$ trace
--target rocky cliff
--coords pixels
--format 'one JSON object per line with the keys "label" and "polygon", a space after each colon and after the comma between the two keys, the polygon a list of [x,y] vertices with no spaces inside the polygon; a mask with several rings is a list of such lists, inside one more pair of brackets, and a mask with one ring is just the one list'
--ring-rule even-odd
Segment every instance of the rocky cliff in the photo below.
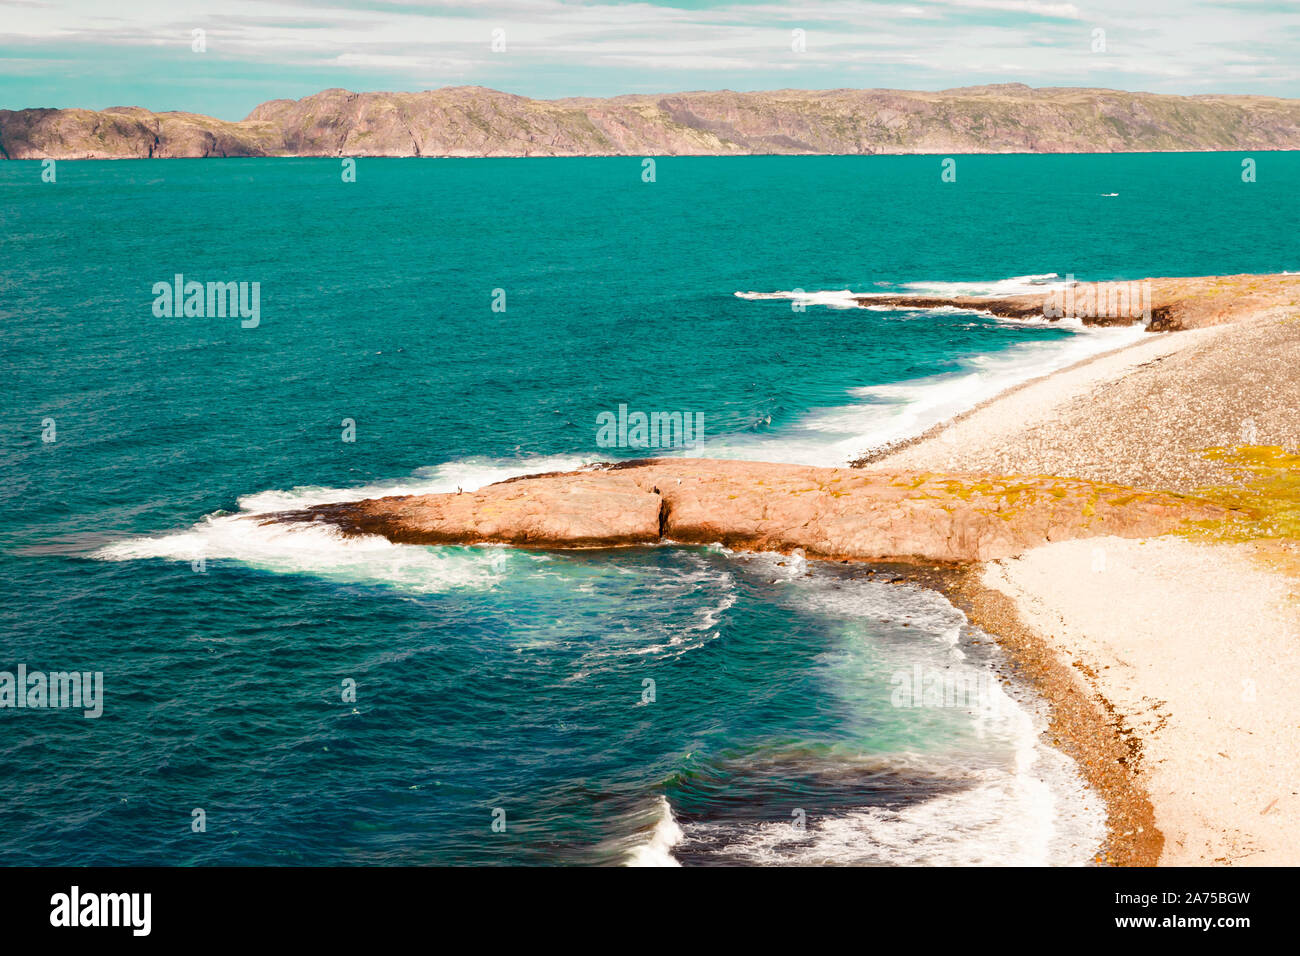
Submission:
{"label": "rocky cliff", "polygon": [[1095,152],[1198,150],[1300,149],[1300,100],[1237,96],[1186,97],[1092,89],[1043,88],[1012,84],[931,92],[876,90],[701,92],[539,101],[475,86],[411,93],[356,93],[334,88],[300,100],[274,100],[260,105],[242,122],[228,122],[190,113],[153,113],[141,108],[0,110],[0,156],[16,159],[303,155],[318,156],[511,156]]}

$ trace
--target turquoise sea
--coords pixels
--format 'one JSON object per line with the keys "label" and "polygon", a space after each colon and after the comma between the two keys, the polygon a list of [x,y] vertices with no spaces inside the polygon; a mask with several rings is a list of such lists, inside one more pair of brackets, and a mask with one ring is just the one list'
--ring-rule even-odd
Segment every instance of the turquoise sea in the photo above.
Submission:
{"label": "turquoise sea", "polygon": [[[640,159],[358,160],[356,182],[343,182],[338,159],[59,162],[50,183],[37,162],[0,162],[0,671],[103,671],[103,712],[0,707],[0,864],[1085,863],[1104,835],[1101,802],[1042,737],[1043,705],[1022,688],[992,681],[1000,655],[939,593],[894,579],[903,572],[695,547],[573,553],[397,546],[305,526],[262,527],[249,514],[378,494],[476,487],[504,477],[644,453],[597,446],[597,416],[620,408],[700,414],[705,437],[691,453],[835,465],[914,433],[1010,385],[1144,334],[996,320],[978,312],[850,309],[844,291],[1046,289],[1069,273],[1083,281],[1300,269],[1296,154],[1257,153],[1258,182],[1241,182],[1241,154],[957,157],[957,182],[941,182],[940,157],[660,158],[648,183]],[[231,316],[155,316],[155,284],[186,280],[259,283],[257,326]],[[901,686],[930,673],[977,683],[981,707],[898,704]]]}

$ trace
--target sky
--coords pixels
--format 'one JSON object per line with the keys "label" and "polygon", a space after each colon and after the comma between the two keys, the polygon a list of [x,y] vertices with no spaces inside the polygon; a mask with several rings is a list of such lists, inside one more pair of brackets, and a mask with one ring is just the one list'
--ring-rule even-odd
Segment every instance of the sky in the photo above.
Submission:
{"label": "sky", "polygon": [[137,105],[156,110],[188,110],[235,121],[269,98],[300,98],[327,88],[407,91],[473,84],[538,98],[725,89],[738,90],[867,88],[936,89],[1017,81],[1033,86],[1085,86],[1184,94],[1232,93],[1300,97],[1300,0],[902,0],[827,0],[743,2],[712,0],[198,0],[0,0],[0,109]]}

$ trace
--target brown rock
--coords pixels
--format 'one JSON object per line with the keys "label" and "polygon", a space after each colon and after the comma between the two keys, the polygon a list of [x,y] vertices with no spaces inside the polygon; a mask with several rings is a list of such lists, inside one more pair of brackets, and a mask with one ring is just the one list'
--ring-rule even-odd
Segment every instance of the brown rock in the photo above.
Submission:
{"label": "brown rock", "polygon": [[[1133,301],[1150,305],[1150,330],[1173,331],[1223,324],[1300,306],[1300,274],[1243,274],[1230,276],[1162,277],[1119,283],[1082,283],[1093,295],[1111,297],[1110,289],[1123,285]],[[880,293],[855,297],[860,306],[917,309],[951,307],[984,311],[1003,318],[1060,318],[1051,311],[1062,307],[1062,297],[1047,294],[1000,296],[948,296]],[[1136,306],[1130,305],[1121,315],[1107,314],[1107,309],[1082,304],[1077,314],[1085,325],[1128,325],[1145,319],[1132,316]],[[1140,291],[1144,283],[1149,283],[1147,292]],[[1119,301],[1117,291],[1112,301]]]}
{"label": "brown rock", "polygon": [[567,473],[534,476],[496,484],[471,493],[397,497],[321,506],[260,519],[266,521],[327,521],[348,534],[380,534],[396,542],[422,544],[470,544],[495,542],[526,546],[575,548],[646,544],[667,540],[695,544],[720,543],[736,550],[789,552],[801,548],[810,558],[966,562],[1007,557],[1045,542],[1099,535],[1143,537],[1171,531],[1187,520],[1212,520],[1229,514],[1225,510],[1193,498],[1071,479],[918,474],[704,459],[654,459]]}

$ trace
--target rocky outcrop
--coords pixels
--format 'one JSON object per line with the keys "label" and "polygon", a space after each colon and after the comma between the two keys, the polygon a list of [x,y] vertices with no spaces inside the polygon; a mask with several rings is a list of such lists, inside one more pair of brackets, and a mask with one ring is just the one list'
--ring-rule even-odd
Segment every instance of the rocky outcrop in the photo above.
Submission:
{"label": "rocky outcrop", "polygon": [[1094,89],[1043,88],[1008,84],[930,92],[875,90],[704,92],[543,101],[477,87],[454,87],[414,93],[357,93],[335,88],[298,100],[273,100],[258,106],[243,122],[228,122],[188,113],[152,113],[141,108],[0,110],[0,153],[14,159],[203,156],[531,156],[1090,152],[1300,149],[1300,100],[1241,96],[1186,97]]}
{"label": "rocky outcrop", "polygon": [[1144,537],[1168,532],[1192,520],[1222,520],[1229,512],[1197,499],[1084,481],[1046,477],[1020,478],[885,472],[704,459],[654,459],[516,479],[468,493],[394,497],[327,505],[250,520],[329,523],[348,535],[379,534],[395,542],[428,545],[498,543],[532,547],[585,548],[651,544],[666,541],[697,544],[720,543],[734,550],[791,552],[801,548],[808,557],[841,560],[968,562],[1008,557],[1046,542],[1102,535]]}
{"label": "rocky outcrop", "polygon": [[1223,324],[1270,313],[1287,314],[1300,307],[1300,274],[1245,275],[1165,278],[1106,283],[1076,283],[1067,298],[1065,290],[1006,296],[961,296],[869,294],[854,297],[860,306],[906,309],[926,309],[950,307],[984,311],[1003,318],[1076,318],[1087,325],[1128,325],[1141,321],[1153,331],[1171,331]]}

